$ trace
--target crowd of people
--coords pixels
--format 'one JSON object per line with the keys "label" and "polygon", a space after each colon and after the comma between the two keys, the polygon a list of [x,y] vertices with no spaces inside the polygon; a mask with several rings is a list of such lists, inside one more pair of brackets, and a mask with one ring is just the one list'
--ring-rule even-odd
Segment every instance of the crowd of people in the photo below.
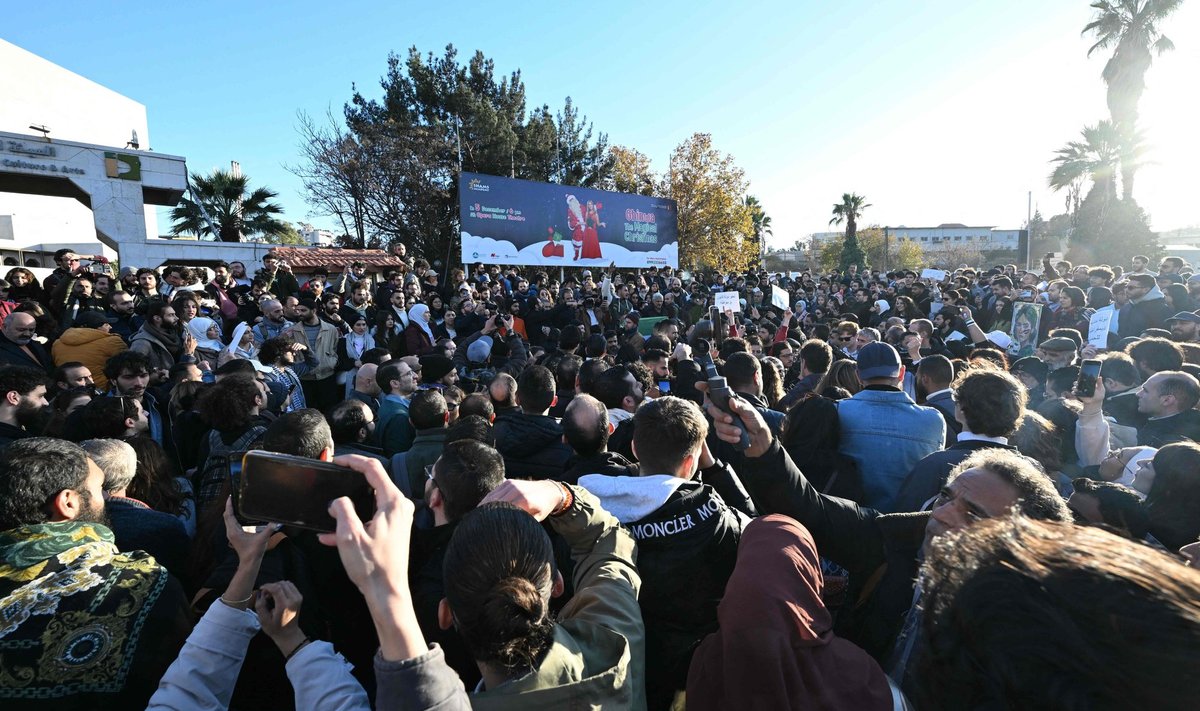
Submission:
{"label": "crowd of people", "polygon": [[[589,708],[608,709],[1195,709],[1188,678],[1200,663],[1200,276],[1178,257],[1120,265],[1076,265],[1047,257],[1038,270],[1008,265],[935,271],[682,272],[669,268],[549,271],[479,264],[444,271],[396,244],[383,274],[357,262],[299,275],[273,252],[257,264],[107,268],[63,249],[45,280],[17,266],[0,283],[0,704],[6,709],[329,709]],[[368,480],[377,508],[365,522],[347,498],[327,502],[337,531],[324,534],[280,524],[243,526],[234,505],[244,453],[254,449],[335,463]]]}

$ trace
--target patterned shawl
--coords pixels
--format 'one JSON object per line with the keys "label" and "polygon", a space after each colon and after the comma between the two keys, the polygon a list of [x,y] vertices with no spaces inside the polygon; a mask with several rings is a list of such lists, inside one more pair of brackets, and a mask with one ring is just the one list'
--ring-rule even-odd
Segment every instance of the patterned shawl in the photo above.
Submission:
{"label": "patterned shawl", "polygon": [[82,693],[119,691],[124,687],[146,619],[168,582],[168,574],[147,552],[119,553],[111,530],[99,524],[71,521],[24,526],[0,533],[0,698],[47,699]]}

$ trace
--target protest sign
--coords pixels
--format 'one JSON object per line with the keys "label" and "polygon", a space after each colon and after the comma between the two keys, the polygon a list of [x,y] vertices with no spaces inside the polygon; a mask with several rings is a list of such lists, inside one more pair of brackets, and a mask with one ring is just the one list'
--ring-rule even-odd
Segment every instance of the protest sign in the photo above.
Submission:
{"label": "protest sign", "polygon": [[1088,339],[1088,343],[1100,349],[1106,349],[1108,346],[1108,336],[1114,312],[1112,309],[1102,309],[1095,312],[1091,317],[1089,322]]}
{"label": "protest sign", "polygon": [[718,292],[714,298],[714,304],[722,314],[726,311],[741,312],[738,292]]}
{"label": "protest sign", "polygon": [[771,305],[782,310],[787,310],[789,307],[789,297],[788,292],[778,286],[772,285],[771,300]]}

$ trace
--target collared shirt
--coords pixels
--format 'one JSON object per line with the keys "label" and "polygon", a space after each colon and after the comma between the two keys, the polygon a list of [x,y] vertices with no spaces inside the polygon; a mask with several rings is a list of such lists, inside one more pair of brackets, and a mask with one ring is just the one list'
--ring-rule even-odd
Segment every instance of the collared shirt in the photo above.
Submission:
{"label": "collared shirt", "polygon": [[952,388],[946,388],[927,394],[925,399],[927,403],[931,399],[944,393],[952,392]]}
{"label": "collared shirt", "polygon": [[957,435],[957,442],[972,441],[981,441],[1004,445],[1008,445],[1009,441],[1008,437],[993,437],[977,434],[964,430]]}

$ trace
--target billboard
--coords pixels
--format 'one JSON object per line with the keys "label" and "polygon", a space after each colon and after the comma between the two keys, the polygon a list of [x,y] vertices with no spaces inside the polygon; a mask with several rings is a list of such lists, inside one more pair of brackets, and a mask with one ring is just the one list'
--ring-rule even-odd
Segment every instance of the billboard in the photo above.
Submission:
{"label": "billboard", "polygon": [[606,266],[614,262],[621,267],[678,266],[677,206],[672,200],[463,172],[459,184],[462,256],[463,264],[477,263],[556,266]]}

